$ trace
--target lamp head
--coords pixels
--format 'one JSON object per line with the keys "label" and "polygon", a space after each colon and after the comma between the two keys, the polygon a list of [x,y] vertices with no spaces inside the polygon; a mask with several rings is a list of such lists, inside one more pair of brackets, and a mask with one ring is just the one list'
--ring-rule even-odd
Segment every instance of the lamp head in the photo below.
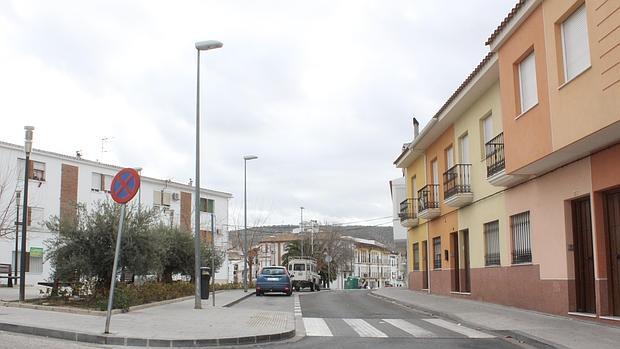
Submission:
{"label": "lamp head", "polygon": [[24,127],[25,133],[25,151],[28,155],[31,153],[32,149],[33,132],[34,128],[33,126],[26,126]]}
{"label": "lamp head", "polygon": [[243,157],[245,161],[246,160],[247,162],[247,160],[251,160],[258,159],[258,157],[254,155],[247,155]]}
{"label": "lamp head", "polygon": [[215,40],[208,40],[206,41],[201,41],[196,43],[195,46],[197,50],[202,51],[213,49],[221,48],[224,44],[220,42]]}

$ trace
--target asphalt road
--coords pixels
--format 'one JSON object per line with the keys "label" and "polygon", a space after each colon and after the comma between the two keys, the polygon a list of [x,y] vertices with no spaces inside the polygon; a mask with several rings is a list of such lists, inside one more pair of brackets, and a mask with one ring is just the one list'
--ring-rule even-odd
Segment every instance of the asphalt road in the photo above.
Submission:
{"label": "asphalt road", "polygon": [[[513,349],[522,347],[487,333],[442,319],[388,302],[373,296],[366,290],[349,290],[347,291],[329,291],[293,293],[298,296],[301,307],[301,316],[298,314],[298,323],[305,327],[306,336],[282,343],[275,343],[257,347],[264,348],[293,348],[297,349],[356,348],[474,348]],[[247,307],[281,311],[292,311],[293,303],[289,297],[279,297],[252,297],[240,303],[234,307]]]}

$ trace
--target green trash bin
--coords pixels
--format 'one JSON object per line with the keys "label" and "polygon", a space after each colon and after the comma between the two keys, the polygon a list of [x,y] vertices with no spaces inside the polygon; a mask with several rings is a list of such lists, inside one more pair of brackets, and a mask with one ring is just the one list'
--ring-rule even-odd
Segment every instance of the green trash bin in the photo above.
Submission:
{"label": "green trash bin", "polygon": [[345,284],[345,289],[357,289],[359,285],[359,278],[355,277],[347,277]]}

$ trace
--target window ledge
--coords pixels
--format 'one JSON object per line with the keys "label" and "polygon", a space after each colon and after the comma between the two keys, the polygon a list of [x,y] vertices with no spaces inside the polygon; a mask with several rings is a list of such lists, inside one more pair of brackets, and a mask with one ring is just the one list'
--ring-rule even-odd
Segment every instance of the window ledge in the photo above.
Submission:
{"label": "window ledge", "polygon": [[578,312],[568,312],[568,315],[575,316],[585,317],[592,318],[596,318],[597,316],[597,314],[588,313]]}
{"label": "window ledge", "polygon": [[533,109],[538,106],[539,102],[536,102],[536,103],[515,117],[515,120],[517,120],[526,114]]}
{"label": "window ledge", "polygon": [[498,265],[485,265],[485,268],[500,268],[501,266],[501,264],[496,264]]}
{"label": "window ledge", "polygon": [[582,75],[586,72],[591,69],[591,65],[590,65],[584,69],[569,80],[560,85],[557,89],[560,90]]}
{"label": "window ledge", "polygon": [[523,263],[513,263],[510,265],[514,267],[523,266],[531,266],[534,264],[531,262],[527,262]]}
{"label": "window ledge", "polygon": [[466,295],[470,296],[471,294],[471,292],[464,292],[454,291],[449,292],[452,294],[462,295]]}

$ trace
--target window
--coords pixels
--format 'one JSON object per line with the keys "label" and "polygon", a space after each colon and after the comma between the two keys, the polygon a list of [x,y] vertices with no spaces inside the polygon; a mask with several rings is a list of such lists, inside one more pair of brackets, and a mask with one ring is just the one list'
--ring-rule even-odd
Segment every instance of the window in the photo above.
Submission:
{"label": "window", "polygon": [[459,138],[459,149],[460,163],[464,164],[468,164],[472,162],[470,162],[469,147],[469,143],[468,134],[465,134]]}
{"label": "window", "polygon": [[153,191],[153,203],[155,206],[159,206],[170,207],[171,201],[171,193],[164,192],[160,190],[157,190]]}
{"label": "window", "polygon": [[434,269],[441,269],[442,265],[441,241],[441,240],[440,236],[435,238],[433,238],[433,245],[434,265]]}
{"label": "window", "polygon": [[532,262],[530,232],[530,222],[529,211],[524,212],[510,217],[512,241],[512,264],[528,263]]}
{"label": "window", "polygon": [[447,170],[451,169],[454,165],[454,150],[452,146],[450,146],[445,150],[446,162],[446,168]]}
{"label": "window", "polygon": [[214,200],[210,199],[202,198],[200,200],[200,211],[203,212],[214,213]]}
{"label": "window", "polygon": [[590,66],[590,61],[588,37],[586,11],[585,5],[583,5],[574,12],[562,23],[561,28],[564,64],[565,82],[570,81]]}
{"label": "window", "polygon": [[414,271],[418,271],[419,269],[419,242],[418,244],[417,242],[413,244],[413,269]]}
{"label": "window", "polygon": [[484,148],[483,154],[485,158],[489,155],[488,153],[489,149],[485,146],[492,138],[493,140],[493,122],[492,115],[488,116],[482,120],[481,124],[482,134],[482,142],[483,150]]}
{"label": "window", "polygon": [[415,197],[417,194],[418,187],[417,186],[417,181],[416,176],[413,176],[412,179],[412,197]]}
{"label": "window", "polygon": [[538,103],[537,94],[536,68],[534,51],[519,63],[520,102],[520,112],[523,113],[530,109]]}
{"label": "window", "polygon": [[[45,181],[46,175],[46,164],[43,162],[29,160],[28,178],[32,180]],[[19,171],[19,179],[23,179],[24,174],[25,170],[24,169],[25,159],[18,159]]]}
{"label": "window", "polygon": [[305,265],[303,264],[294,264],[293,266],[293,270],[296,271],[304,271],[305,269]]}
{"label": "window", "polygon": [[93,172],[91,178],[91,191],[101,191],[110,192],[111,187],[111,183],[113,178],[112,176]]}
{"label": "window", "polygon": [[42,224],[44,220],[44,209],[41,207],[30,207],[29,205],[27,215],[27,226],[29,227],[34,226],[39,227],[37,226],[43,225]]}
{"label": "window", "polygon": [[499,233],[499,221],[498,220],[483,224],[484,235],[485,249],[485,266],[500,265],[500,256]]}
{"label": "window", "polygon": [[[43,259],[42,248],[40,253],[26,252],[26,258],[25,271],[29,273],[37,274],[41,274],[43,271]],[[19,271],[19,267],[21,262],[21,251],[17,253],[17,268],[13,265],[15,262],[15,251],[12,251],[11,263],[12,265],[12,270]]]}

